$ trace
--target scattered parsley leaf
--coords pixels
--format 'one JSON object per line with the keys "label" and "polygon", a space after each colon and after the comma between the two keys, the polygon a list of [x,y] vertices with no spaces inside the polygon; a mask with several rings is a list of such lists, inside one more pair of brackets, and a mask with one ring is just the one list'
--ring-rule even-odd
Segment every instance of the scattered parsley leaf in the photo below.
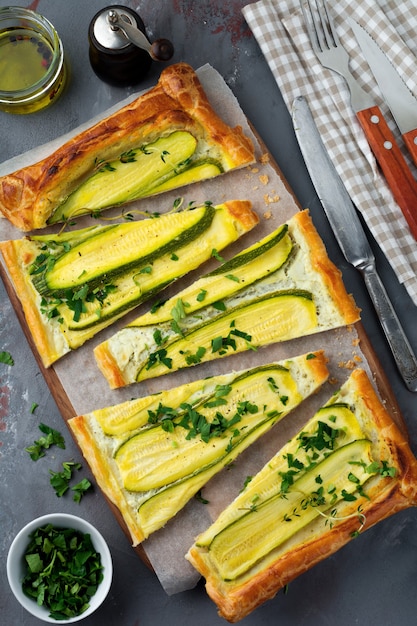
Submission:
{"label": "scattered parsley leaf", "polygon": [[14,364],[14,360],[11,354],[7,351],[1,351],[0,354],[0,363],[3,363],[13,367]]}
{"label": "scattered parsley leaf", "polygon": [[40,438],[34,442],[34,444],[25,448],[25,449],[29,454],[32,460],[36,461],[37,460],[45,455],[45,450],[54,445],[62,449],[65,449],[65,442],[62,434],[58,431],[42,423],[41,423],[38,428],[43,432],[45,436]]}
{"label": "scattered parsley leaf", "polygon": [[86,478],[85,478],[71,488],[74,491],[73,500],[78,503],[80,502],[83,496],[88,490],[92,488],[92,483]]}
{"label": "scattered parsley leaf", "polygon": [[62,462],[63,470],[60,472],[55,472],[52,470],[50,470],[51,477],[50,479],[50,483],[54,489],[58,497],[62,497],[68,490],[70,485],[69,484],[73,474],[73,471],[81,469],[81,464],[74,462]]}

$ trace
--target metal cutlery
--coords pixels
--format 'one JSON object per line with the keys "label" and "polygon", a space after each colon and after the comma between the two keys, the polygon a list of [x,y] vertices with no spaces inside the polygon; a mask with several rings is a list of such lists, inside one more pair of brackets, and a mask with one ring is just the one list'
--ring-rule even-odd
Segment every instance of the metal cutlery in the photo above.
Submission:
{"label": "metal cutlery", "polygon": [[399,371],[409,391],[417,392],[417,360],[375,267],[375,258],[354,206],[323,144],[305,97],[299,97],[294,100],[292,112],[293,124],[298,142],[311,178],[339,245],[347,261],[361,272]]}
{"label": "metal cutlery", "polygon": [[352,29],[364,56],[375,78],[400,130],[406,145],[417,166],[417,101],[395,68],[376,42],[364,28],[352,19],[348,17],[348,22]]}
{"label": "metal cutlery", "polygon": [[370,95],[363,90],[351,73],[349,67],[349,56],[340,42],[331,16],[329,12],[326,0],[300,0],[301,7],[312,47],[318,59],[323,66],[336,72],[344,77],[350,90],[352,106],[367,138],[369,144],[382,170],[397,203],[401,209],[415,239],[417,239],[417,182],[414,178],[388,125],[379,107],[373,100]]}

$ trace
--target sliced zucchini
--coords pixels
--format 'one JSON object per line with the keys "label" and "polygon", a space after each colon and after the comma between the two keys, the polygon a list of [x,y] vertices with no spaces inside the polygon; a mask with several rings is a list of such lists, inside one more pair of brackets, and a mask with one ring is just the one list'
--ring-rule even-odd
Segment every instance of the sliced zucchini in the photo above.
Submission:
{"label": "sliced zucchini", "polygon": [[160,193],[194,183],[199,181],[208,179],[217,176],[223,172],[223,170],[220,163],[212,161],[204,161],[206,162],[197,163],[191,167],[180,173],[173,176],[161,184],[151,188],[150,195]]}
{"label": "sliced zucchini", "polygon": [[[256,225],[257,221],[249,201],[233,201],[215,206],[208,202],[203,206],[165,214],[158,217],[108,226],[96,226],[55,235],[35,236],[30,242],[31,252],[28,270],[34,288],[38,293],[38,309],[57,334],[69,349],[75,349],[108,325],[179,278],[209,259],[215,250],[221,250]],[[240,212],[242,219],[236,219],[236,211]]]}
{"label": "sliced zucchini", "polygon": [[255,348],[277,341],[281,341],[309,333],[317,324],[317,313],[311,292],[295,289],[270,293],[239,305],[211,319],[207,320],[183,335],[175,335],[158,350],[150,354],[146,362],[137,372],[136,380],[139,381],[175,370],[196,362],[199,354],[202,360],[206,361],[251,348]]}
{"label": "sliced zucchini", "polygon": [[[288,233],[288,226],[285,224],[269,235],[222,264],[218,268],[196,281],[192,285],[181,292],[181,301],[188,316],[205,307],[215,302],[220,301],[234,294],[271,274],[285,264],[293,248],[293,243]],[[128,326],[133,327],[157,324],[172,320],[173,316],[173,310],[177,303],[174,297],[160,306],[143,315]]]}
{"label": "sliced zucchini", "polygon": [[210,204],[190,211],[168,214],[163,217],[124,223],[97,229],[85,240],[75,245],[58,257],[53,264],[46,266],[45,271],[35,276],[33,282],[40,295],[53,294],[59,297],[65,295],[66,290],[79,288],[87,283],[91,286],[95,286],[104,280],[108,283],[115,277],[122,275],[127,271],[147,266],[163,255],[177,250],[187,243],[194,240],[210,227],[216,209]]}
{"label": "sliced zucchini", "polygon": [[[249,481],[239,496],[239,505],[235,507],[229,507],[221,513],[216,523],[207,529],[198,539],[197,545],[201,547],[208,547],[220,529],[228,527],[241,517],[245,512],[258,507],[281,492],[283,476],[288,476],[287,471],[296,480],[303,476],[308,469],[314,457],[314,462],[319,463],[332,451],[349,444],[356,440],[364,439],[365,435],[361,428],[355,415],[347,405],[342,403],[334,403],[320,408],[302,431],[286,445],[284,454],[277,453],[258,474],[254,480]],[[309,446],[308,440],[315,444]],[[323,445],[327,440],[327,446]]]}
{"label": "sliced zucchini", "polygon": [[[318,516],[328,511],[331,520],[329,509],[333,509],[337,502],[345,498],[347,494],[353,494],[371,475],[365,470],[371,464],[371,442],[365,439],[354,441],[338,449],[310,469],[284,493],[278,493],[247,512],[216,535],[208,547],[209,551],[222,579],[226,581],[234,580],[246,572],[265,556],[289,539]],[[351,480],[354,471],[355,481]]]}
{"label": "sliced zucchini", "polygon": [[151,188],[162,184],[168,179],[176,175],[181,169],[186,168],[197,147],[197,141],[191,133],[184,131],[176,131],[151,143],[130,151],[121,155],[117,161],[97,163],[97,171],[89,178],[58,207],[47,223],[51,224],[67,220],[74,217],[125,203],[149,194]]}
{"label": "sliced zucchini", "polygon": [[[185,403],[172,420],[171,411],[156,427],[145,430],[130,439],[119,448],[115,456],[125,488],[132,491],[148,491],[161,488],[180,480],[186,480],[197,473],[203,473],[209,468],[224,460],[240,443],[266,422],[274,423],[282,414],[301,401],[296,385],[289,371],[281,367],[275,366],[266,368],[259,368],[233,382],[230,386],[225,388],[219,403],[214,396],[207,398],[203,407]],[[245,402],[245,398],[250,398],[250,405]],[[166,426],[169,420],[169,435]],[[222,409],[223,405],[225,409],[224,415]]]}

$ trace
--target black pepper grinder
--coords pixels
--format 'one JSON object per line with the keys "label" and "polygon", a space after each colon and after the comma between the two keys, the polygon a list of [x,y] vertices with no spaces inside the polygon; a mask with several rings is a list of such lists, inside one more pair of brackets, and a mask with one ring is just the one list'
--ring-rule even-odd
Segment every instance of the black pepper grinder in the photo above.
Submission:
{"label": "black pepper grinder", "polygon": [[117,86],[135,85],[143,79],[151,66],[152,60],[159,61],[168,61],[173,55],[174,51],[172,43],[166,39],[160,39],[151,44],[146,34],[145,26],[141,18],[133,9],[120,5],[114,5],[100,10],[93,18],[89,26],[88,36],[89,42],[89,56],[92,67],[97,76],[104,81]]}

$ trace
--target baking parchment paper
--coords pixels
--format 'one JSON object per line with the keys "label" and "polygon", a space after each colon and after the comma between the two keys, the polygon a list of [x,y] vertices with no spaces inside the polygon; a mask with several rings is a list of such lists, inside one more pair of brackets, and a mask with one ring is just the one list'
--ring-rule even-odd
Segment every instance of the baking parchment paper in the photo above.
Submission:
{"label": "baking parchment paper", "polygon": [[[223,470],[207,484],[202,493],[207,505],[192,497],[186,507],[162,529],[151,536],[142,546],[165,591],[170,595],[194,587],[200,576],[184,558],[196,535],[204,530],[239,492],[247,476],[255,474],[291,436],[295,434],[313,414],[337,389],[347,378],[353,367],[361,366],[372,376],[368,362],[360,347],[357,329],[353,327],[339,329],[273,345],[259,350],[231,356],[117,390],[110,390],[95,362],[92,348],[148,309],[151,303],[145,303],[99,334],[79,349],[65,356],[53,366],[76,414],[81,414],[208,376],[239,370],[324,348],[329,361],[330,378],[321,390],[274,427],[268,435],[254,444],[229,467]],[[260,219],[259,226],[221,253],[224,258],[229,258],[278,227],[298,211],[300,207],[266,149],[251,128],[235,97],[220,75],[208,64],[196,71],[213,107],[228,124],[241,126],[252,139],[256,148],[256,164],[223,175],[217,178],[151,198],[138,201],[128,206],[126,210],[152,213],[170,211],[176,199],[182,198],[184,207],[191,202],[197,205],[208,200],[218,204],[226,200],[250,199]],[[42,158],[75,134],[119,108],[139,94],[135,94],[74,131],[47,144],[10,160],[0,165],[1,176]],[[214,259],[178,281],[163,292],[166,297],[178,291],[217,264]],[[5,219],[0,219],[0,240],[20,238],[22,234]],[[105,218],[120,216],[120,208],[105,212]],[[90,218],[84,218],[77,223],[77,229],[92,223]]]}

